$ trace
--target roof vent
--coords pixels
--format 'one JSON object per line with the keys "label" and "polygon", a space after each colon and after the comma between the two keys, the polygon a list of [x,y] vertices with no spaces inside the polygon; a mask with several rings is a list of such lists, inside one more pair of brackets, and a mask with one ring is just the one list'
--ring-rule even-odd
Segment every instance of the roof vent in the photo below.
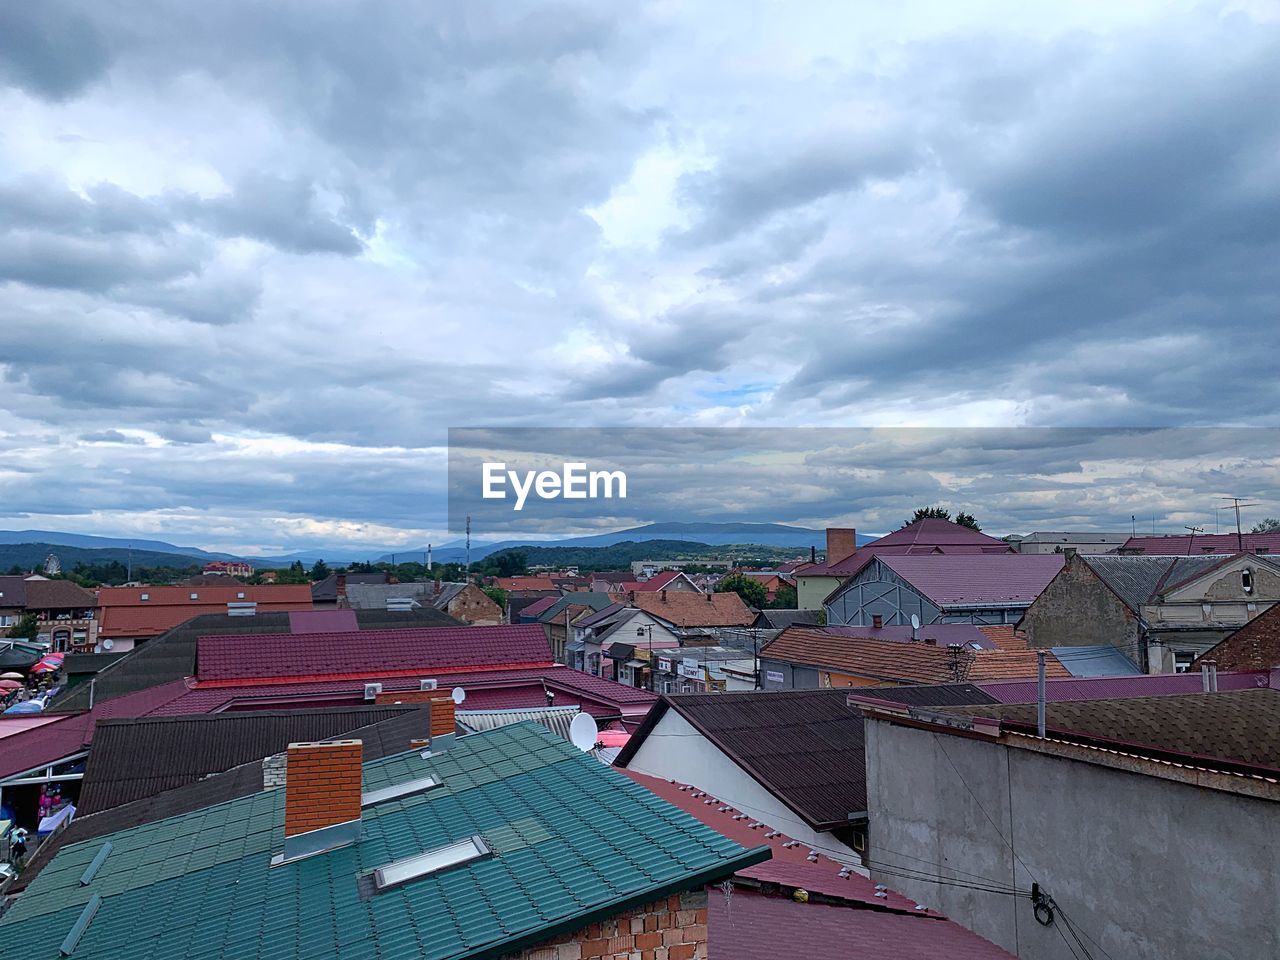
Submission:
{"label": "roof vent", "polygon": [[95,893],[88,901],[59,948],[62,956],[71,956],[102,903],[102,898]]}
{"label": "roof vent", "polygon": [[377,695],[383,692],[383,685],[380,683],[368,683],[364,685],[364,700],[371,701],[375,699]]}
{"label": "roof vent", "polygon": [[113,848],[112,841],[106,841],[86,868],[80,878],[79,882],[81,886],[85,886],[89,884],[103,864]]}
{"label": "roof vent", "polygon": [[376,891],[381,892],[429,875],[490,855],[492,851],[478,835],[461,841],[388,864],[374,871],[373,880]]}

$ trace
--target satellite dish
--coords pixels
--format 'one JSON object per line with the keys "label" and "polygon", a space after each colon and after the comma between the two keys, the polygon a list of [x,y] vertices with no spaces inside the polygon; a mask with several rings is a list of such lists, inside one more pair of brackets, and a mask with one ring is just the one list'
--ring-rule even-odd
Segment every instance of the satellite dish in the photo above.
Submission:
{"label": "satellite dish", "polygon": [[590,714],[583,712],[575,716],[570,725],[570,740],[581,751],[586,752],[595,748],[599,733],[597,725],[594,719]]}
{"label": "satellite dish", "polygon": [[102,641],[102,648],[107,651],[113,650],[114,645],[114,640],[110,638],[107,638]]}
{"label": "satellite dish", "polygon": [[912,614],[910,620],[913,631],[918,631],[921,624],[920,618],[917,614]]}
{"label": "satellite dish", "polygon": [[461,687],[454,687],[451,692],[451,697],[456,706],[462,704],[466,698],[465,690]]}

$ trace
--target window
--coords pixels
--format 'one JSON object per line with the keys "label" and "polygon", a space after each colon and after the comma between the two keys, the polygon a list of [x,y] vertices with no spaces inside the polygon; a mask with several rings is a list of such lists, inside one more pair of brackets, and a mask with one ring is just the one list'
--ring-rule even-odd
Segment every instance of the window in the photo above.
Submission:
{"label": "window", "polygon": [[245,593],[243,592],[237,592],[236,597],[241,600],[245,599]]}
{"label": "window", "polygon": [[374,887],[380,892],[451,867],[463,864],[490,854],[490,850],[481,838],[477,836],[391,863],[377,869],[374,873]]}
{"label": "window", "polygon": [[1253,593],[1253,570],[1246,568],[1241,573],[1242,588],[1245,593]]}
{"label": "window", "polygon": [[194,601],[199,599],[198,592],[190,592],[190,599]]}
{"label": "window", "polygon": [[144,592],[140,596],[140,601],[149,601],[149,593]]}
{"label": "window", "polygon": [[1197,655],[1193,652],[1183,651],[1174,651],[1175,667],[1175,671],[1179,673],[1186,672]]}
{"label": "window", "polygon": [[618,668],[618,678],[619,682],[633,686],[633,670],[630,666],[620,665]]}

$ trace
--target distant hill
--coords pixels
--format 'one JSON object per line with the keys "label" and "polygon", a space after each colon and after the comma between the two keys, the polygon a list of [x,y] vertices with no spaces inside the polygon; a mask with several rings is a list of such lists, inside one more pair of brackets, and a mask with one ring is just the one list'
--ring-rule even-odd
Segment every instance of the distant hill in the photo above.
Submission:
{"label": "distant hill", "polygon": [[775,563],[793,559],[804,551],[792,548],[755,544],[710,545],[684,540],[627,541],[601,546],[516,546],[507,550],[524,554],[529,565],[557,567],[574,566],[584,573],[625,568],[635,561],[649,560],[668,561],[728,560],[746,563]]}
{"label": "distant hill", "polygon": [[[782,524],[736,522],[730,523],[665,522],[650,524],[610,533],[548,541],[509,540],[490,543],[472,543],[471,560],[476,561],[498,551],[515,547],[545,548],[550,547],[593,547],[608,546],[626,541],[634,543],[657,540],[674,541],[689,541],[706,546],[754,544],[762,546],[795,548],[796,553],[806,552],[812,544],[820,550],[825,549],[825,531]],[[433,559],[440,563],[461,562],[465,559],[465,542],[453,540],[433,548]],[[398,558],[423,555],[424,547],[395,552]],[[378,557],[379,562],[390,561],[391,554]],[[858,536],[859,545],[873,538]],[[655,559],[675,559],[670,556]]]}
{"label": "distant hill", "polygon": [[29,545],[40,544],[91,549],[116,549],[152,552],[205,559],[233,559],[233,554],[211,553],[195,547],[181,547],[168,542],[143,539],[131,539],[63,533],[55,531],[33,530],[11,531],[0,530],[0,545]]}
{"label": "distant hill", "polygon": [[0,543],[0,574],[16,566],[26,570],[39,570],[50,553],[57,556],[64,572],[69,572],[80,562],[87,565],[108,564],[114,561],[128,565],[131,561],[134,572],[150,568],[168,568],[183,570],[193,567],[199,568],[206,562],[204,558],[148,550],[120,548],[101,548],[93,549],[43,542],[29,543]]}

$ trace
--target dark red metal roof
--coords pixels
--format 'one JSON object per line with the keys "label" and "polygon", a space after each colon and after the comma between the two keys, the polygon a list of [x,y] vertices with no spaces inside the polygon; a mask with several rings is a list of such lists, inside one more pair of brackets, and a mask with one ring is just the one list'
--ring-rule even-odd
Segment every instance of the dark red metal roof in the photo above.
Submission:
{"label": "dark red metal roof", "polygon": [[910,583],[921,593],[937,604],[994,603],[1031,603],[1062,568],[1065,556],[1058,554],[1014,554],[985,555],[879,556],[885,566]]}
{"label": "dark red metal roof", "polygon": [[532,624],[418,629],[329,632],[304,634],[204,636],[198,639],[197,676],[201,682],[341,677],[377,677],[405,673],[422,674],[441,669],[492,666],[527,666],[552,662],[549,647],[542,627]]}
{"label": "dark red metal roof", "polygon": [[1243,533],[1237,538],[1237,534],[1218,534],[1177,535],[1144,537],[1132,537],[1119,547],[1119,552],[1150,555],[1185,556],[1208,554],[1232,554],[1240,552],[1272,554],[1280,554],[1280,533]]}
{"label": "dark red metal roof", "polygon": [[795,571],[799,575],[848,577],[861,570],[875,556],[886,555],[916,556],[934,554],[1004,554],[1016,552],[1010,544],[967,527],[939,519],[927,519],[918,521],[870,542],[857,549],[853,554],[831,565],[821,564],[806,565]]}
{"label": "dark red metal roof", "polygon": [[954,922],[930,914],[912,915],[816,903],[798,903],[791,899],[738,890],[728,899],[714,889],[708,896],[708,939],[716,956],[738,960],[775,960],[780,957],[802,957],[806,960],[848,960],[855,957],[876,960],[1013,960],[1013,955]]}

